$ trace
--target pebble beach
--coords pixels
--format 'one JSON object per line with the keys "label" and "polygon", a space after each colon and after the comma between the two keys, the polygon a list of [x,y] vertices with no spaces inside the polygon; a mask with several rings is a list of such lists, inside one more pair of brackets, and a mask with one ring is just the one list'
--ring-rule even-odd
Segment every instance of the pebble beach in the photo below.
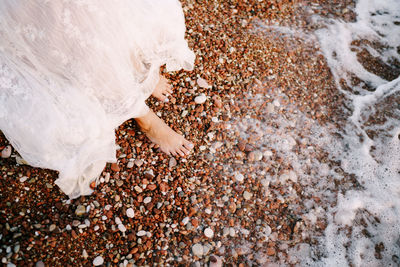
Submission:
{"label": "pebble beach", "polygon": [[[336,129],[342,129],[350,112],[350,105],[338,88],[314,32],[324,26],[310,15],[350,22],[355,20],[354,1],[285,0],[281,1],[200,1],[182,0],[185,15],[189,47],[196,53],[195,70],[163,73],[171,82],[175,91],[164,104],[150,97],[147,104],[175,130],[195,144],[194,152],[184,158],[167,156],[148,140],[133,120],[127,121],[116,130],[117,153],[118,163],[107,164],[91,195],[69,200],[54,183],[57,178],[57,172],[27,166],[4,136],[0,135],[0,255],[1,263],[8,266],[257,266],[297,266],[306,258],[317,261],[324,256],[320,248],[329,218],[324,212],[337,205],[338,193],[359,188],[360,184],[354,176],[341,168],[341,163],[329,156],[326,147],[335,146],[339,135]],[[383,74],[394,73],[370,61],[367,54],[363,60]],[[372,249],[378,258],[384,248],[378,244]]]}

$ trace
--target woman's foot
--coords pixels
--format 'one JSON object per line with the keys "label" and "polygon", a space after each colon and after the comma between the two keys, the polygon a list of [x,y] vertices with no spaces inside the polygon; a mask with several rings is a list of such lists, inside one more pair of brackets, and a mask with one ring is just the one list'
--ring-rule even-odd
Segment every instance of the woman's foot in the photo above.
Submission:
{"label": "woman's foot", "polygon": [[161,76],[160,77],[159,81],[154,90],[152,94],[152,95],[161,101],[166,101],[168,96],[172,94],[172,87],[168,82],[168,81],[165,77]]}
{"label": "woman's foot", "polygon": [[139,118],[135,118],[141,128],[146,134],[151,141],[159,145],[162,151],[169,155],[169,154],[183,156],[188,155],[193,147],[193,144],[188,141],[181,135],[177,133],[173,130],[160,119],[154,112],[150,110],[145,116]]}

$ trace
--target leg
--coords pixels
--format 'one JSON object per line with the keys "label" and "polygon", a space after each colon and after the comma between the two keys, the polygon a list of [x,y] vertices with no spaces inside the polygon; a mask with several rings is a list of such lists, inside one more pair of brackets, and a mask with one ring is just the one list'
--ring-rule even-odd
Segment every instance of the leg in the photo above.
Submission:
{"label": "leg", "polygon": [[141,117],[135,119],[141,128],[146,134],[151,141],[159,145],[162,151],[168,154],[184,156],[190,153],[190,151],[193,147],[193,144],[186,140],[183,136],[179,134],[174,131],[159,118],[154,112],[150,110],[145,116]]}
{"label": "leg", "polygon": [[167,79],[164,77],[160,75],[160,79],[153,92],[152,95],[161,101],[165,101],[167,99],[168,95],[172,94],[172,88]]}

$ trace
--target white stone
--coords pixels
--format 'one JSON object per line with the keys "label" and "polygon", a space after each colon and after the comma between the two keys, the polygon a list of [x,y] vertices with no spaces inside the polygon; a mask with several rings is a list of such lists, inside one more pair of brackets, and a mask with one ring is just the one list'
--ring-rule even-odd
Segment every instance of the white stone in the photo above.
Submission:
{"label": "white stone", "polygon": [[235,176],[235,180],[238,182],[243,182],[244,178],[243,174],[239,173],[236,173]]}
{"label": "white stone", "polygon": [[127,165],[127,168],[133,168],[134,164],[134,162],[133,161],[129,161]]}
{"label": "white stone", "polygon": [[146,197],[143,201],[144,204],[147,204],[151,202],[152,198],[150,197]]}
{"label": "white stone", "polygon": [[133,218],[135,214],[133,209],[132,208],[128,208],[126,211],[126,213],[127,217],[132,218]]}
{"label": "white stone", "polygon": [[273,102],[274,106],[279,107],[280,107],[280,103],[279,100],[275,99]]}
{"label": "white stone", "polygon": [[100,230],[98,229],[101,228],[97,225],[94,227],[94,231]]}
{"label": "white stone", "polygon": [[137,193],[142,193],[143,192],[142,188],[136,185],[134,188]]}
{"label": "white stone", "polygon": [[84,249],[83,249],[82,254],[83,258],[86,258],[84,259],[88,258],[88,254],[86,250]]}
{"label": "white stone", "polygon": [[188,111],[186,110],[184,110],[181,115],[183,117],[185,117],[188,113]]}
{"label": "white stone", "polygon": [[229,230],[229,234],[231,237],[235,237],[236,235],[235,229],[232,227],[230,227]]}
{"label": "white stone", "polygon": [[104,262],[104,258],[103,260],[102,256],[97,256],[93,261],[93,265],[95,266],[99,266],[103,264]]}
{"label": "white stone", "polygon": [[115,217],[115,223],[118,224],[122,224],[122,222],[119,217]]}
{"label": "white stone", "polygon": [[142,230],[139,230],[141,231],[137,232],[137,236],[142,237],[140,236],[145,236],[146,235],[146,231]]}
{"label": "white stone", "polygon": [[272,156],[274,154],[270,151],[268,150],[264,152],[263,155],[263,156],[267,158]]}
{"label": "white stone", "polygon": [[26,181],[28,178],[27,176],[24,176],[20,178],[20,182],[22,183]]}
{"label": "white stone", "polygon": [[250,200],[253,194],[247,191],[244,191],[243,196],[245,200]]}
{"label": "white stone", "polygon": [[189,217],[185,217],[182,221],[182,222],[185,226],[189,221],[190,220]]}
{"label": "white stone", "polygon": [[124,233],[127,229],[126,228],[123,224],[118,224],[118,229],[122,232]]}
{"label": "white stone", "polygon": [[194,100],[196,104],[202,104],[206,102],[207,98],[207,96],[203,94],[200,95],[196,97],[195,98]]}
{"label": "white stone", "polygon": [[203,254],[204,250],[202,245],[198,243],[192,246],[192,251],[195,256],[201,257]]}
{"label": "white stone", "polygon": [[72,227],[68,224],[65,229],[68,231],[72,230]]}
{"label": "white stone", "polygon": [[202,87],[203,88],[209,88],[211,87],[207,82],[206,80],[202,78],[198,78],[197,81],[198,86]]}
{"label": "white stone", "polygon": [[11,156],[12,150],[11,146],[9,145],[7,146],[2,150],[1,155],[2,158],[9,158]]}
{"label": "white stone", "polygon": [[209,238],[212,238],[214,234],[213,230],[210,228],[206,228],[204,231],[204,235]]}

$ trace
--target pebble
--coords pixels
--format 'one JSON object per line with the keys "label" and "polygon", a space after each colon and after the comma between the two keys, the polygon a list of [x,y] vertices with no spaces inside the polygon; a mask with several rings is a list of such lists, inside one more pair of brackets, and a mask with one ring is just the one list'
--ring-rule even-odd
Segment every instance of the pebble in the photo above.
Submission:
{"label": "pebble", "polygon": [[83,248],[82,254],[83,258],[87,259],[88,258],[88,254],[86,250],[84,249]]}
{"label": "pebble", "polygon": [[134,162],[134,164],[138,167],[142,166],[144,162],[142,161],[144,160],[136,159]]}
{"label": "pebble", "polygon": [[51,232],[55,230],[56,229],[56,225],[55,224],[51,224],[53,225],[50,225],[49,230]]}
{"label": "pebble", "polygon": [[44,261],[38,261],[37,263],[36,261],[35,267],[45,267],[44,263],[42,262]]}
{"label": "pebble", "polygon": [[212,238],[214,234],[214,231],[210,228],[206,228],[204,231],[204,235],[209,238]]}
{"label": "pebble", "polygon": [[243,174],[239,173],[238,172],[235,176],[235,180],[238,182],[243,182],[244,178]]}
{"label": "pebble", "polygon": [[192,251],[195,256],[201,257],[203,254],[204,250],[202,245],[198,243],[192,246]]}
{"label": "pebble", "polygon": [[172,168],[176,166],[177,164],[177,162],[175,158],[173,157],[171,157],[169,161],[169,168]]}
{"label": "pebble", "polygon": [[142,193],[143,191],[144,190],[140,187],[136,185],[134,188],[137,193]]}
{"label": "pebble", "polygon": [[150,197],[146,197],[143,201],[144,204],[147,204],[151,202],[152,198]]}
{"label": "pebble", "polygon": [[189,217],[185,217],[182,221],[183,225],[185,225],[189,222],[190,218]]}
{"label": "pebble", "polygon": [[275,109],[275,108],[274,104],[270,103],[268,103],[267,106],[267,112],[269,113],[273,113]]}
{"label": "pebble", "polygon": [[232,227],[230,227],[229,230],[229,234],[231,237],[235,237],[236,235],[235,229]]}
{"label": "pebble", "polygon": [[252,161],[260,161],[262,159],[263,155],[261,151],[257,150],[250,152],[248,156],[249,160]]}
{"label": "pebble", "polygon": [[197,81],[198,86],[202,87],[203,88],[209,88],[211,87],[207,82],[206,80],[202,78],[198,78]]}
{"label": "pebble", "polygon": [[20,182],[22,183],[26,181],[28,178],[27,176],[24,176],[20,178]]}
{"label": "pebble", "polygon": [[133,218],[135,214],[133,209],[132,208],[128,208],[126,211],[126,213],[127,217],[132,218]]}
{"label": "pebble", "polygon": [[253,194],[247,191],[244,191],[243,196],[245,200],[250,200]]}
{"label": "pebble", "polygon": [[[123,184],[124,183],[123,180],[118,179],[116,182],[116,185],[119,187],[121,187]],[[116,199],[116,201],[117,201],[117,200]]]}
{"label": "pebble", "polygon": [[196,104],[202,104],[206,102],[207,98],[204,94],[202,94],[196,97],[195,98],[194,100]]}
{"label": "pebble", "polygon": [[103,264],[104,262],[104,260],[102,256],[97,256],[93,261],[93,265],[95,266],[99,266]]}
{"label": "pebble", "polygon": [[134,164],[134,162],[133,161],[129,161],[127,165],[127,168],[133,168]]}
{"label": "pebble", "polygon": [[77,216],[81,216],[85,214],[86,210],[85,206],[81,205],[78,205],[77,209],[76,209],[75,213]]}
{"label": "pebble", "polygon": [[138,231],[136,235],[140,237],[143,236],[147,235],[146,234],[146,231],[142,230],[141,230],[139,231]]}
{"label": "pebble", "polygon": [[122,224],[118,224],[118,228],[121,232],[125,232],[127,230],[125,226]]}
{"label": "pebble", "polygon": [[11,146],[9,145],[7,146],[2,150],[1,155],[2,158],[9,158],[11,156],[12,150]]}

